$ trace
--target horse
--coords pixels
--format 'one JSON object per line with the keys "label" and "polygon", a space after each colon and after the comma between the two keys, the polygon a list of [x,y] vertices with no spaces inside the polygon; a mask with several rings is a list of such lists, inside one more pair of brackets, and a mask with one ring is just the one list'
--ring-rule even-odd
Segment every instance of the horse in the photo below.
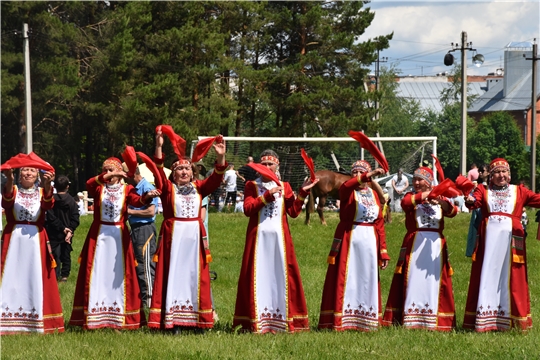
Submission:
{"label": "horse", "polygon": [[323,209],[325,205],[327,197],[330,196],[335,199],[339,199],[339,188],[345,181],[349,180],[353,176],[328,170],[322,170],[315,172],[315,177],[320,181],[311,188],[308,200],[308,204],[306,210],[306,217],[305,224],[309,226],[310,220],[310,213],[314,212],[315,197],[319,199],[317,209],[321,223],[326,226],[327,224],[324,218]]}

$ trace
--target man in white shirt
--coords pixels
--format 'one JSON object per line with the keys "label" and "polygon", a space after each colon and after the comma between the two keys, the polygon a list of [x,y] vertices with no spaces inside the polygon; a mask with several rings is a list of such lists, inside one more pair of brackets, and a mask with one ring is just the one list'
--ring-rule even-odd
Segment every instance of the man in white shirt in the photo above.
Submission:
{"label": "man in white shirt", "polygon": [[223,182],[225,185],[226,196],[225,201],[225,205],[226,203],[229,209],[232,204],[236,204],[236,200],[237,184],[236,185],[237,175],[234,169],[234,164],[229,164],[229,169],[225,173],[223,180]]}

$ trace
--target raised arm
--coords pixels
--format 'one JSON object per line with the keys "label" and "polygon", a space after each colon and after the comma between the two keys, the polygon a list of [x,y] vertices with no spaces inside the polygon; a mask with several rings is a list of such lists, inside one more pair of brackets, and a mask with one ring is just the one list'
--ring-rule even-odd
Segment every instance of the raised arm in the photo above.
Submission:
{"label": "raised arm", "polygon": [[4,170],[3,173],[6,177],[7,181],[2,190],[2,207],[5,209],[11,208],[14,204],[14,177],[12,168],[7,170]]}

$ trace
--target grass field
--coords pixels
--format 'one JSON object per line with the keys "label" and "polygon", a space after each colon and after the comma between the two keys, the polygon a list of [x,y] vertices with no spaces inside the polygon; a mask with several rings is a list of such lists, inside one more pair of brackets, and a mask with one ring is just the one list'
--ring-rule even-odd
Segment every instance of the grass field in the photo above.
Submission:
{"label": "grass field", "polygon": [[[540,355],[539,343],[540,339],[540,275],[540,242],[534,240],[538,224],[534,222],[534,211],[529,211],[528,260],[533,322],[533,329],[526,333],[515,332],[476,334],[461,329],[470,271],[470,259],[464,256],[470,214],[459,214],[456,218],[447,220],[445,232],[448,242],[451,263],[454,269],[453,279],[458,328],[455,332],[443,333],[397,328],[383,328],[374,333],[317,331],[317,327],[323,283],[327,265],[326,260],[338,219],[337,213],[326,213],[328,226],[322,226],[316,218],[309,227],[304,225],[304,213],[297,219],[290,219],[291,230],[302,276],[309,313],[311,331],[306,333],[270,335],[238,334],[231,328],[238,280],[248,218],[240,214],[210,213],[210,240],[213,259],[211,269],[218,273],[218,278],[212,285],[219,321],[213,329],[202,334],[186,333],[174,336],[167,333],[151,331],[147,328],[119,333],[111,330],[85,331],[67,325],[63,334],[3,336],[1,340],[1,359],[277,359],[327,359],[331,358],[354,359],[360,358],[381,359],[538,359]],[[384,306],[388,293],[393,271],[405,230],[403,214],[393,214],[393,222],[386,227],[388,248],[392,260],[387,270],[381,272],[381,287]],[[91,222],[91,216],[81,217],[81,225],[75,234],[72,274],[67,283],[59,283],[66,325],[71,312],[78,265],[76,260]]]}

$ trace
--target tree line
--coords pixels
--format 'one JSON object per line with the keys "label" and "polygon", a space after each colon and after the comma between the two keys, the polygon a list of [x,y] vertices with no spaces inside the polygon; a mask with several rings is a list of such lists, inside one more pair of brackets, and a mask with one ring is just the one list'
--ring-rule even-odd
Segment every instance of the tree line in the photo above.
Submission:
{"label": "tree line", "polygon": [[[431,136],[452,137],[451,104],[443,115],[422,113],[413,101],[397,100],[390,81],[380,92],[370,91],[365,84],[370,65],[376,60],[377,52],[387,48],[394,34],[383,34],[373,39],[360,41],[361,36],[375,18],[368,1],[293,2],[289,1],[196,1],[66,2],[2,2],[2,85],[2,134],[1,155],[4,160],[24,150],[24,66],[21,31],[23,22],[29,25],[34,151],[74,181],[73,190],[83,190],[86,179],[98,173],[105,158],[119,155],[127,144],[148,154],[153,154],[155,126],[168,123],[189,142],[200,135],[251,136],[345,136],[349,129],[364,130],[369,137],[378,132],[383,136]],[[454,152],[457,138],[438,141],[442,164],[453,168],[459,153]],[[380,121],[373,121],[375,113],[374,100],[381,103]],[[165,147],[168,163],[174,155],[172,149]],[[402,151],[391,146],[387,151]]]}

